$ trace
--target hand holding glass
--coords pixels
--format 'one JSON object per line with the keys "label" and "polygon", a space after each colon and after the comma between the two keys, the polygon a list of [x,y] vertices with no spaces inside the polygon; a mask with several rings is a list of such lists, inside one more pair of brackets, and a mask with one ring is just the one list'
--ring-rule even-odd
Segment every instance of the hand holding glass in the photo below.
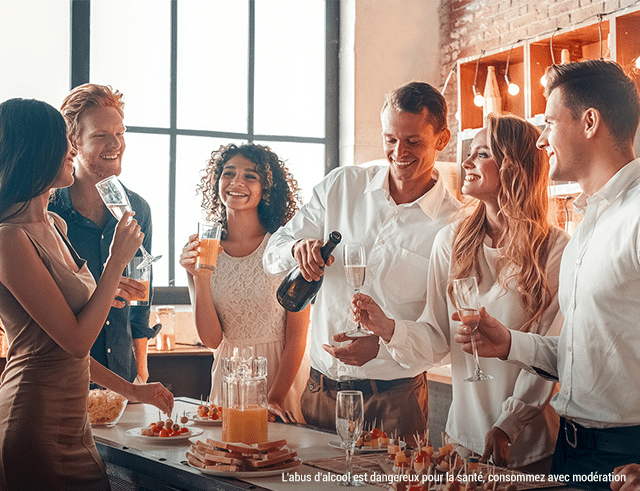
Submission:
{"label": "hand holding glass", "polygon": [[[121,183],[116,176],[111,176],[97,183],[96,187],[105,205],[116,219],[120,220],[125,212],[132,210],[128,197]],[[142,244],[139,249],[142,253],[144,259],[138,267],[142,269],[152,264],[163,256],[153,256],[147,252]]]}
{"label": "hand holding glass", "polygon": [[346,473],[345,480],[338,481],[338,485],[345,486],[363,486],[363,481],[353,479],[352,474],[352,459],[356,443],[362,432],[364,413],[363,396],[361,391],[340,391],[337,393],[336,406],[336,427],[337,433],[341,440],[346,452]]}
{"label": "hand holding glass", "polygon": [[[348,284],[354,289],[354,293],[358,293],[364,284],[366,271],[366,255],[364,245],[357,243],[348,243],[343,245],[343,259],[346,279]],[[348,330],[345,334],[350,337],[366,337],[375,333],[365,328],[358,322],[355,328]]]}
{"label": "hand holding glass", "polygon": [[199,243],[198,253],[195,270],[199,270],[206,269],[211,271],[215,270],[220,246],[221,232],[221,224],[216,222],[200,222],[198,225]]}
{"label": "hand holding glass", "polygon": [[483,373],[480,368],[475,336],[479,321],[479,298],[477,282],[475,276],[453,280],[453,298],[460,320],[467,326],[473,328],[470,334],[473,354],[475,361],[475,366],[474,375],[464,380],[470,382],[493,379],[493,376]]}

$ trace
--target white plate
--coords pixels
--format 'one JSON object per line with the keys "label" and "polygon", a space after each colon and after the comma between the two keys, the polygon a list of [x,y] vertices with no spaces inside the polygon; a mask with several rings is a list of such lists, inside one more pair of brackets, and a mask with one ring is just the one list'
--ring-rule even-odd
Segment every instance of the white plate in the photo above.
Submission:
{"label": "white plate", "polygon": [[169,437],[161,437],[157,436],[153,437],[142,435],[141,432],[143,428],[135,428],[127,430],[125,433],[128,436],[146,440],[150,442],[167,443],[178,441],[186,440],[192,437],[197,436],[203,433],[203,429],[195,427],[189,427],[189,432],[180,434],[179,436]]}
{"label": "white plate", "polygon": [[212,420],[208,418],[200,417],[197,412],[191,411],[193,412],[187,412],[186,415],[189,419],[189,420],[201,425],[220,426],[222,425],[222,419],[220,418],[216,420]]}
{"label": "white plate", "polygon": [[[378,448],[364,447],[355,447],[354,454],[362,453],[374,453],[387,452],[388,450],[386,445]],[[344,450],[340,441],[336,440],[332,440],[328,442],[328,446],[339,449]],[[406,442],[400,442],[400,448],[402,449],[406,446]]]}
{"label": "white plate", "polygon": [[225,477],[246,478],[254,478],[274,476],[297,469],[304,462],[296,457],[297,465],[284,469],[274,469],[259,471],[261,470],[253,471],[218,471],[196,467],[189,464],[189,466],[205,474]]}

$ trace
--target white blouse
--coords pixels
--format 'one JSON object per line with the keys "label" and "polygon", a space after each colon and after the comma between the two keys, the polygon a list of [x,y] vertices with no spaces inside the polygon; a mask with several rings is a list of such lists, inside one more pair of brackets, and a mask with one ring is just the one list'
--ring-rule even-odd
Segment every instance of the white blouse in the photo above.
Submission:
{"label": "white blouse", "polygon": [[[433,363],[451,360],[453,397],[446,428],[447,433],[454,441],[479,454],[483,454],[485,434],[495,425],[508,435],[512,444],[510,448],[509,467],[521,467],[553,454],[558,425],[557,415],[548,404],[556,385],[516,366],[496,359],[479,359],[482,371],[494,376],[493,380],[470,383],[463,382],[474,370],[473,356],[462,351],[460,344],[451,341],[460,324],[450,320],[456,310],[447,293],[455,224],[442,230],[435,239],[429,271],[427,306],[417,322],[397,320],[394,334],[387,347],[408,365],[426,359]],[[480,303],[488,312],[503,324],[517,331],[527,322],[528,316],[513,280],[508,280],[506,290],[498,281],[500,272],[500,251],[490,247],[488,236],[479,255],[479,267],[482,273],[482,281],[479,286]],[[562,230],[554,228],[551,233],[546,271],[553,296],[551,303],[538,322],[532,326],[532,331],[546,335],[559,310],[557,295],[559,270],[562,252],[569,239]]]}

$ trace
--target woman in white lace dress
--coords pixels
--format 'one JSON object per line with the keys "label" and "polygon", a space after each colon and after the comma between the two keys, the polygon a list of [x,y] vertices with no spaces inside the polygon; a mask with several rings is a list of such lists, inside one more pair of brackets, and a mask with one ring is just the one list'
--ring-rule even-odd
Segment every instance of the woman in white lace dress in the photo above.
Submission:
{"label": "woman in white lace dress", "polygon": [[198,243],[198,235],[191,236],[180,257],[180,263],[187,271],[196,327],[201,341],[215,352],[212,377],[211,401],[221,405],[221,359],[231,356],[233,347],[253,346],[257,356],[265,356],[268,361],[268,389],[269,417],[273,422],[277,414],[284,422],[303,422],[300,399],[309,370],[305,354],[310,309],[297,313],[286,312],[277,302],[276,291],[281,279],[266,274],[262,267],[262,256],[270,234],[290,219],[297,209],[298,193],[297,184],[278,156],[267,147],[253,144],[238,146],[231,144],[213,152],[205,170],[199,189],[203,196],[202,204],[210,219],[217,220],[223,224],[222,249],[214,272],[195,270]]}

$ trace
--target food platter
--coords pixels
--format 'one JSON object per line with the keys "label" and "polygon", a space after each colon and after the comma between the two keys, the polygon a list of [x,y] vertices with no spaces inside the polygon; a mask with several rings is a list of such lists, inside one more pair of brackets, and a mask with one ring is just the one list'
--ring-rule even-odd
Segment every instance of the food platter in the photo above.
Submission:
{"label": "food platter", "polygon": [[188,427],[189,431],[181,434],[178,436],[165,437],[155,436],[146,436],[141,434],[141,432],[144,428],[140,427],[127,430],[125,433],[127,436],[136,438],[150,442],[163,443],[169,443],[171,442],[187,440],[192,437],[197,436],[203,433],[203,430],[201,428],[193,427]]}
{"label": "food platter", "polygon": [[[387,452],[388,450],[386,445],[378,448],[364,447],[365,446],[360,447],[356,446],[354,452],[356,454],[376,453]],[[328,446],[339,449],[344,450],[340,441],[336,440],[332,440],[328,442]],[[400,446],[402,450],[406,445],[406,442],[401,442]]]}
{"label": "food platter", "polygon": [[274,469],[251,471],[218,471],[211,469],[205,469],[191,465],[189,466],[203,473],[209,475],[225,477],[246,478],[255,478],[275,476],[280,475],[285,472],[289,472],[299,467],[303,463],[302,460],[296,458],[295,460],[298,464],[282,469]]}
{"label": "food platter", "polygon": [[209,419],[208,417],[202,417],[198,415],[196,411],[186,412],[186,416],[190,419],[189,420],[200,425],[218,426],[222,426],[222,419],[220,418],[216,420]]}

